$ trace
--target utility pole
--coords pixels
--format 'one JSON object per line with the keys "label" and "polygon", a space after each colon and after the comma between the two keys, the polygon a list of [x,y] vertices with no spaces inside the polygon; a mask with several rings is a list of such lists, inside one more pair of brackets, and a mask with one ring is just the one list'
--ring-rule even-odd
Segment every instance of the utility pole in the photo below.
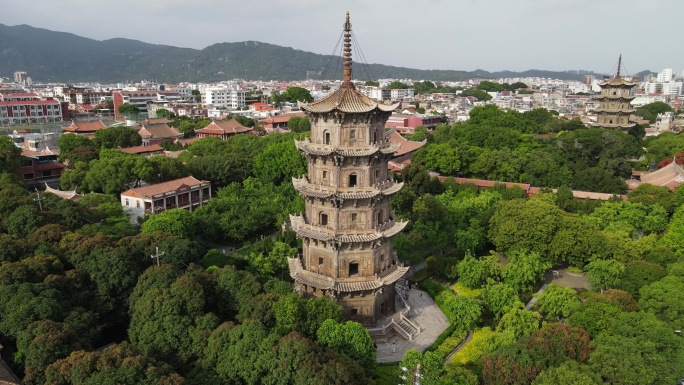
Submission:
{"label": "utility pole", "polygon": [[152,258],[156,258],[157,262],[157,266],[160,266],[160,260],[159,258],[164,255],[165,255],[165,252],[160,252],[158,247],[159,246],[155,247],[156,253],[150,257]]}
{"label": "utility pole", "polygon": [[40,190],[39,192],[36,188],[37,196],[38,197],[33,199],[33,200],[38,202],[41,213],[42,211],[42,200],[46,199],[45,198],[40,196]]}

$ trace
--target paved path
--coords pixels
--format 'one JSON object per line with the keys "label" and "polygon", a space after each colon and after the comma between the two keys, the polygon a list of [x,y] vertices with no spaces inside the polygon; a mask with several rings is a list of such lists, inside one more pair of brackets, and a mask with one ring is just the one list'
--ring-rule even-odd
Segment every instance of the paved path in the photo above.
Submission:
{"label": "paved path", "polygon": [[466,338],[448,355],[443,362],[445,364],[450,363],[452,360],[454,355],[462,349],[465,345],[471,341],[473,335],[473,331],[472,330],[468,330]]}
{"label": "paved path", "polygon": [[413,341],[409,341],[393,332],[387,341],[376,340],[377,350],[376,361],[382,363],[396,362],[400,361],[408,350],[415,348],[422,352],[428,347],[434,343],[437,338],[449,325],[446,317],[427,293],[417,289],[411,289],[408,302],[411,307],[412,315],[408,318],[421,328],[421,332],[417,335],[413,337]]}
{"label": "paved path", "polygon": [[541,296],[548,286],[548,284],[544,284],[539,290],[530,300],[525,306],[524,309],[526,310],[530,310],[538,300],[540,295]]}

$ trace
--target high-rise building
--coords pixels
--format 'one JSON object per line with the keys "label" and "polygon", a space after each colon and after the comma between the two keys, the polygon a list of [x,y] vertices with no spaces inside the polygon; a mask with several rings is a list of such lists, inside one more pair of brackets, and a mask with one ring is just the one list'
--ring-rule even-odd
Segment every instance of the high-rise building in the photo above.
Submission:
{"label": "high-rise building", "polygon": [[399,104],[388,104],[371,99],[357,90],[352,82],[351,26],[348,12],[344,28],[344,80],[339,89],[319,101],[299,105],[311,120],[311,137],[295,143],[308,159],[308,176],[293,179],[294,186],[305,199],[305,213],[290,216],[291,227],[303,241],[303,252],[300,257],[289,259],[290,274],[295,281],[296,290],[303,296],[328,297],[342,305],[344,317],[367,324],[375,323],[382,317],[395,311],[395,283],[407,273],[408,268],[399,263],[392,247],[392,238],[406,226],[407,222],[396,221],[390,209],[390,198],[403,186],[388,176],[388,161],[399,146],[391,144],[385,133],[385,123]]}
{"label": "high-rise building", "polygon": [[626,130],[636,125],[629,120],[630,116],[635,110],[631,107],[630,102],[636,97],[630,94],[631,90],[637,83],[627,81],[620,76],[621,62],[621,55],[620,57],[617,72],[614,78],[599,83],[602,92],[596,98],[600,104],[599,108],[594,111],[597,113],[597,122],[593,124],[595,127]]}
{"label": "high-rise building", "polygon": [[14,79],[15,83],[21,84],[25,84],[28,78],[28,76],[27,72],[21,71],[15,71],[14,74]]}

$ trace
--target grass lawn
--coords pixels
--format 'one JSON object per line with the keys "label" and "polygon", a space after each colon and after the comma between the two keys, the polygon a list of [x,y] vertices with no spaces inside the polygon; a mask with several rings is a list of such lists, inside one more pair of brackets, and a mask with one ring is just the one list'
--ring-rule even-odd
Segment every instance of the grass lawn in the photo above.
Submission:
{"label": "grass lawn", "polygon": [[460,295],[468,297],[476,298],[481,296],[482,290],[480,289],[471,289],[464,286],[459,282],[457,282],[453,287],[454,292]]}

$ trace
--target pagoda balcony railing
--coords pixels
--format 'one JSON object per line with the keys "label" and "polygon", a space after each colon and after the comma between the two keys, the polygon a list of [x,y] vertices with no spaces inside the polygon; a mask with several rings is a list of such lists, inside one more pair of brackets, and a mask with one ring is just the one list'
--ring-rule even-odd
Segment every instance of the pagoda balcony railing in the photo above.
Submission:
{"label": "pagoda balcony railing", "polygon": [[294,226],[294,230],[303,229],[316,232],[330,236],[341,235],[370,235],[383,232],[393,227],[397,223],[392,215],[389,220],[379,225],[362,228],[356,227],[351,225],[339,226],[333,223],[329,223],[325,225],[319,225],[308,223],[305,214],[301,214],[301,220]]}
{"label": "pagoda balcony railing", "polygon": [[360,186],[348,187],[331,185],[327,185],[319,183],[311,183],[311,181],[305,176],[300,178],[293,178],[293,183],[295,188],[302,187],[308,190],[313,191],[345,194],[360,193],[378,194],[387,190],[392,190],[396,188],[397,192],[403,185],[403,183],[398,183],[391,179],[376,182],[369,186]]}

